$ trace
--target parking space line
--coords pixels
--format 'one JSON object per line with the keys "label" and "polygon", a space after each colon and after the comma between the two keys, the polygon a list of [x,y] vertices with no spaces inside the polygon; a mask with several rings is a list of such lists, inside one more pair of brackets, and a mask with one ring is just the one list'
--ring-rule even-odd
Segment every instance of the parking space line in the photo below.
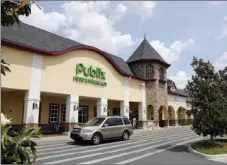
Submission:
{"label": "parking space line", "polygon": [[[114,153],[117,152],[126,150],[142,146],[147,145],[148,145],[159,142],[163,141],[164,139],[160,140],[154,141],[151,142],[137,145],[128,147],[115,150],[111,151],[103,152],[102,154]],[[44,163],[45,164],[53,164],[62,163],[64,162],[78,159],[77,157],[75,158],[64,159],[52,162]],[[183,139],[191,137],[194,137],[195,135],[193,136],[188,136],[184,138],[183,137],[185,136],[181,137],[177,136],[178,137],[174,139],[177,139],[173,141],[177,141],[180,139],[178,138],[183,138]],[[68,153],[70,154],[66,154],[68,155],[79,154],[77,153]],[[101,158],[95,160],[98,162],[103,159],[105,158],[103,158],[99,159]],[[118,154],[119,157],[119,155],[123,155],[126,153],[120,153],[122,154]],[[51,157],[52,158],[56,157],[54,155],[53,157]],[[104,159],[108,158],[110,157],[107,157]],[[168,143],[171,142],[170,140]],[[162,145],[165,143],[160,144]],[[90,150],[91,151],[86,151],[88,152],[92,151]],[[60,155],[56,156],[57,157],[60,157],[58,156]],[[83,163],[85,164],[88,162]],[[100,155],[100,153],[97,154]],[[48,157],[49,160],[50,157],[49,157]],[[87,152],[82,152],[85,153]],[[129,153],[131,152],[126,152]],[[100,150],[102,150],[101,148]]]}
{"label": "parking space line", "polygon": [[168,147],[164,149],[161,149],[157,151],[149,153],[139,156],[129,159],[116,163],[114,164],[125,164],[141,159],[145,158],[152,155],[160,153],[173,148],[178,146],[192,142],[198,140],[202,139],[202,137],[199,137],[201,138],[197,138],[192,140],[185,141],[181,143],[176,144],[172,146]]}
{"label": "parking space line", "polygon": [[[56,145],[52,147],[52,146],[47,147],[49,148],[44,148],[43,146],[37,147],[37,152],[50,151],[50,150],[59,149],[70,148],[74,146],[63,146],[66,144],[62,144],[58,145],[56,147]],[[160,134],[154,134],[154,136],[151,136],[151,134],[148,134],[145,136],[133,136],[129,139],[134,140],[140,140],[141,138],[142,137],[146,138],[147,137],[152,138],[162,136],[162,133],[158,133]],[[184,133],[191,134],[187,132],[186,132]],[[177,133],[175,132],[170,132],[173,133]],[[192,133],[194,134],[193,131]],[[170,133],[169,131],[168,133]],[[45,149],[42,149],[43,148]]]}
{"label": "parking space line", "polygon": [[[93,160],[80,163],[78,164],[92,164],[100,162],[107,160],[108,160],[120,157],[127,155],[134,154],[132,153],[137,153],[151,149],[165,145],[170,144],[173,142],[176,142],[180,140],[185,140],[189,138],[190,137],[184,137],[186,138],[173,140],[160,144],[156,145],[149,147],[148,147],[141,149],[129,152],[119,154],[115,155],[102,158],[96,159]],[[58,163],[57,161],[54,163]],[[105,152],[104,154],[106,154]]]}
{"label": "parking space line", "polygon": [[[130,141],[126,143],[125,141],[122,141],[114,143],[115,144],[117,143],[119,145],[112,145],[113,143],[111,144],[107,144],[106,143],[107,147],[104,147],[105,148],[113,148],[124,145],[128,145],[140,142],[140,140],[145,141],[151,140],[153,141],[157,139],[167,139],[171,137],[175,137],[179,135],[171,135],[173,136],[168,136],[168,138],[164,137],[162,138],[159,136],[152,137],[155,139],[153,139],[149,137],[144,138],[140,138],[139,141],[131,142]],[[83,149],[97,148],[97,146],[89,146],[87,147],[81,147],[75,148],[64,150],[57,151],[55,152],[51,152],[55,154],[58,153],[73,151],[77,151]],[[183,135],[188,135],[188,133],[183,133],[185,134],[180,134]],[[38,154],[41,155],[45,155],[41,153],[40,153]],[[45,154],[49,154],[49,152],[45,153]],[[119,143],[123,143],[124,144],[119,144]],[[105,144],[101,145],[104,146]],[[103,149],[103,146],[102,148]]]}

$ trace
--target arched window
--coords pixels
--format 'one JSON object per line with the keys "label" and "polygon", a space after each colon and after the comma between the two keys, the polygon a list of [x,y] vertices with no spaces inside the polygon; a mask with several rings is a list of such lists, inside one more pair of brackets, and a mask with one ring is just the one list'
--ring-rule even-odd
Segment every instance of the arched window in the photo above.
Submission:
{"label": "arched window", "polygon": [[153,76],[153,66],[151,65],[147,65],[146,68],[146,77],[148,78],[152,78]]}
{"label": "arched window", "polygon": [[159,70],[159,78],[160,80],[164,80],[164,70],[165,69],[161,68]]}

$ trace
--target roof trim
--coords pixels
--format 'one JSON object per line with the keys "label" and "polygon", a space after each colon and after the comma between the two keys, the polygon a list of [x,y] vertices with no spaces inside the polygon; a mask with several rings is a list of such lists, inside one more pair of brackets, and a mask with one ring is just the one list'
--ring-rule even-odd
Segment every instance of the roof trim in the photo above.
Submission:
{"label": "roof trim", "polygon": [[157,59],[137,59],[139,60],[131,61],[130,63],[130,61],[126,63],[131,64],[139,62],[144,62],[149,61],[156,62],[165,66],[166,66],[168,69],[171,65],[167,63]]}
{"label": "roof trim", "polygon": [[88,50],[93,51],[103,56],[107,61],[111,63],[111,64],[121,75],[125,77],[129,77],[140,80],[145,81],[147,81],[147,79],[145,79],[138,77],[134,75],[131,75],[125,72],[110,58],[108,54],[101,50],[92,46],[84,45],[80,45],[71,47],[67,49],[59,51],[49,51],[40,49],[30,46],[13,41],[8,40],[4,38],[1,38],[2,44],[3,45],[12,47],[20,49],[27,51],[29,51],[44,55],[55,56],[59,55],[63,55],[68,52],[76,50]]}
{"label": "roof trim", "polygon": [[185,95],[177,92],[175,91],[168,91],[168,94],[178,95],[183,97],[187,97],[189,96],[185,94]]}

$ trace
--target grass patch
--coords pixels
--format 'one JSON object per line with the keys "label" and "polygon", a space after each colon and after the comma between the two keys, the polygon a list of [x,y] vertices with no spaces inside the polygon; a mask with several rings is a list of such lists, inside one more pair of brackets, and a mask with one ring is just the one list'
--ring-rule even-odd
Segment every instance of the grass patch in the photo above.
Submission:
{"label": "grass patch", "polygon": [[206,154],[213,155],[223,154],[227,154],[227,139],[215,139],[213,143],[212,144],[209,140],[205,140],[193,143],[192,146],[192,148],[199,152]]}

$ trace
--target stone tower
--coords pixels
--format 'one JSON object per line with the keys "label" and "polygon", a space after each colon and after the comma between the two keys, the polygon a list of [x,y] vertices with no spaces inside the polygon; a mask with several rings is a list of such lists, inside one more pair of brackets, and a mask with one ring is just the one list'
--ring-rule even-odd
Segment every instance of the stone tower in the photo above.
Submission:
{"label": "stone tower", "polygon": [[127,61],[127,62],[131,69],[134,74],[139,77],[145,79],[146,95],[147,117],[147,121],[139,122],[143,124],[142,125],[142,126],[146,126],[148,124],[153,122],[156,126],[160,126],[165,125],[168,113],[168,103],[167,80],[167,68],[170,67],[170,66],[148,42],[144,36],[144,39],[137,49],[132,54]]}

